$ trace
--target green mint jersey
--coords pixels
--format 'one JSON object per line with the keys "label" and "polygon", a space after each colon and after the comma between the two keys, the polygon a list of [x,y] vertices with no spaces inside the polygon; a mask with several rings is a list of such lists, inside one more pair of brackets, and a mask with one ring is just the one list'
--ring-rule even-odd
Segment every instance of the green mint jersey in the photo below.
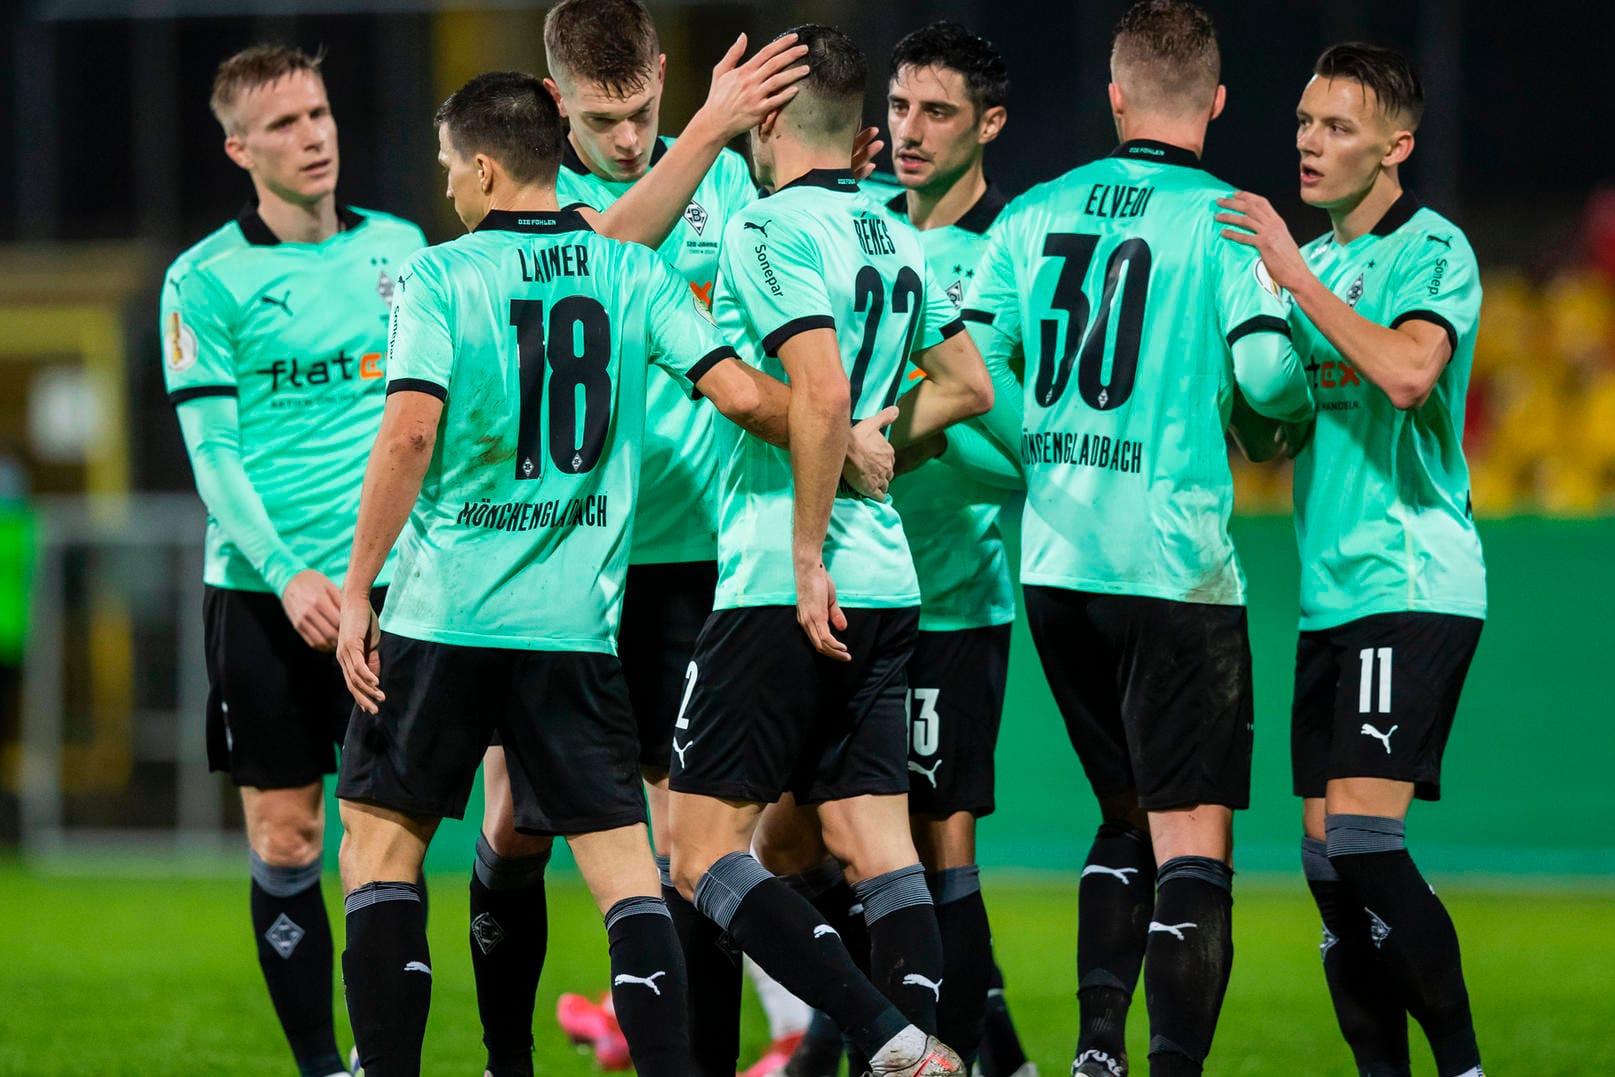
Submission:
{"label": "green mint jersey", "polygon": [[[650,379],[641,481],[642,488],[630,553],[631,563],[664,563],[714,559],[718,462],[713,438],[714,408],[690,397],[672,378],[654,371]],[[743,156],[724,149],[697,189],[682,218],[657,251],[710,309],[722,235],[729,218],[756,199],[756,189]],[[557,181],[557,194],[562,205],[580,202],[602,213],[633,185],[614,182],[592,174],[568,141]],[[651,159],[653,167],[673,140],[660,139]]]}
{"label": "green mint jersey", "polygon": [[[1011,623],[1015,615],[1014,579],[999,520],[1007,504],[1019,507],[1019,495],[980,482],[943,460],[933,460],[892,481],[891,497],[903,521],[922,596],[920,626],[923,631],[952,631]],[[917,231],[931,272],[956,310],[962,309],[964,295],[986,243],[986,233],[1005,205],[1004,197],[990,185],[979,201],[953,225]],[[862,183],[865,190],[882,200],[890,213],[906,219],[906,190],[878,179]]]}
{"label": "green mint jersey", "polygon": [[[836,330],[844,369],[850,381],[853,419],[871,416],[896,401],[905,381],[910,353],[932,347],[963,327],[950,302],[928,274],[918,234],[865,192],[846,170],[813,170],[738,214],[724,232],[714,312],[726,338],[738,342],[744,359],[779,380],[789,380],[777,349],[794,335],[823,327]],[[793,484],[789,453],[724,423],[718,430],[725,459],[720,499],[718,608],[795,604],[792,546]],[[917,605],[921,598],[903,526],[891,502],[844,496],[835,500],[823,555],[842,607],[891,608]]]}
{"label": "green mint jersey", "polygon": [[[405,259],[426,243],[415,225],[383,213],[340,208],[341,231],[319,244],[281,242],[252,209],[178,256],[166,274],[160,309],[165,384],[175,406],[210,397],[236,397],[241,461],[251,486],[262,502],[271,526],[302,566],[316,569],[340,585],[347,566],[366,458],[379,425],[384,402],[386,334],[396,275]],[[205,540],[205,582],[219,588],[279,592],[295,568],[282,567],[267,580],[211,513]],[[377,582],[390,578],[391,562]]]}
{"label": "green mint jersey", "polygon": [[[966,318],[985,354],[1021,349],[1026,359],[1020,453],[1027,486],[1021,576],[1023,583],[1214,604],[1244,604],[1245,582],[1227,528],[1233,494],[1225,437],[1235,383],[1232,343],[1256,331],[1288,335],[1287,304],[1250,250],[1220,238],[1214,201],[1231,189],[1201,168],[1192,152],[1166,144],[1140,140],[1125,143],[1112,154],[1032,189],[1011,203],[994,227],[966,300]],[[1287,344],[1275,378],[1306,400],[1304,373]]]}
{"label": "green mint jersey", "polygon": [[635,508],[651,362],[690,383],[733,350],[721,345],[708,311],[653,250],[597,236],[576,211],[494,212],[467,236],[429,248],[409,261],[399,279],[391,331],[388,390],[429,392],[445,400],[434,453],[399,547],[399,565],[380,622],[388,632],[433,642],[518,649],[614,653]]}
{"label": "green mint jersey", "polygon": [[1301,560],[1301,628],[1323,629],[1377,613],[1416,611],[1485,617],[1485,568],[1470,503],[1470,479],[1462,448],[1465,408],[1481,301],[1481,285],[1475,256],[1462,230],[1405,193],[1372,231],[1342,246],[1329,233],[1308,244],[1301,253],[1317,277],[1361,316],[1386,327],[1420,319],[1445,329],[1453,355],[1424,405],[1404,412],[1352,366],[1297,308],[1290,315],[1296,346],[1304,361],[1318,402],[1315,435],[1295,463],[1295,520]]}

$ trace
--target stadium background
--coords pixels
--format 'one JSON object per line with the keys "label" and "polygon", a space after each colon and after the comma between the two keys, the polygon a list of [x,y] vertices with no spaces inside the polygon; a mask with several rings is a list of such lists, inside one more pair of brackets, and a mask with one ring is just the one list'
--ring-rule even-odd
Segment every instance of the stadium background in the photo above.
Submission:
{"label": "stadium background", "polygon": [[[431,110],[446,93],[481,69],[543,69],[540,5],[499,0],[42,0],[8,4],[0,19],[0,137],[10,148],[0,173],[0,912],[36,927],[0,941],[0,1072],[171,1072],[156,1061],[129,1063],[118,1036],[203,1055],[230,1037],[193,1012],[166,1016],[153,998],[111,1011],[79,1003],[125,978],[107,950],[147,964],[161,951],[174,989],[199,971],[183,955],[207,952],[220,1020],[243,1020],[267,1061],[218,1061],[196,1072],[281,1072],[241,919],[239,807],[201,760],[200,509],[160,379],[155,311],[162,266],[239,209],[250,187],[225,157],[205,100],[213,66],[232,49],[263,38],[322,48],[343,151],[341,198],[418,220],[434,241],[457,234],[435,163]],[[1615,105],[1615,17],[1574,2],[1299,3],[1225,0],[1206,3],[1219,21],[1230,107],[1210,131],[1206,166],[1232,183],[1269,194],[1304,238],[1327,226],[1295,198],[1292,108],[1316,54],[1329,41],[1364,37],[1410,50],[1424,76],[1429,109],[1406,180],[1422,198],[1464,225],[1483,263],[1486,297],[1466,434],[1493,606],[1449,753],[1445,802],[1413,810],[1416,849],[1456,905],[1486,1044],[1506,1027],[1533,1073],[1582,1073],[1615,1063],[1614,938],[1602,921],[1615,880],[1607,775],[1615,744],[1611,611],[1615,600]],[[1287,733],[1297,571],[1284,470],[1240,467],[1236,537],[1249,576],[1258,709],[1256,792],[1239,825],[1242,951],[1212,1072],[1344,1072],[1310,947],[1315,929],[1295,868],[1296,806],[1288,794]],[[824,2],[652,4],[669,62],[662,131],[674,134],[705,94],[710,66],[739,31],[757,41],[796,21],[833,21],[867,46],[872,62],[867,118],[884,126],[884,55],[906,30],[947,14],[998,44],[1012,71],[1011,122],[989,156],[990,176],[1012,193],[1110,148],[1115,138],[1104,102],[1109,28],[1125,3]],[[1013,992],[1048,1074],[1068,1049],[1072,888],[1093,822],[1089,798],[1022,627],[1016,641],[1000,759],[1000,812],[983,825],[982,854]],[[589,911],[562,870],[557,877],[557,942],[540,1001],[599,976]],[[435,943],[451,952],[473,826],[446,826],[433,850]],[[441,978],[432,1041],[473,1040],[465,975]],[[1311,1023],[1278,1034],[1256,1016],[1290,1004]],[[110,904],[79,906],[86,879],[112,888]],[[99,954],[65,977],[60,953]]]}

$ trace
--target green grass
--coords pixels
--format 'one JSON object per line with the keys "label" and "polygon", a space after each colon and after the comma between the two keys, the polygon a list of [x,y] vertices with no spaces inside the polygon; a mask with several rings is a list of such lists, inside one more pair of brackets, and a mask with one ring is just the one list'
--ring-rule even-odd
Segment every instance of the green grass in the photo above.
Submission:
{"label": "green grass", "polygon": [[[0,865],[0,1074],[190,1077],[201,1074],[285,1076],[294,1073],[259,978],[246,915],[246,880],[101,878],[92,874],[40,875]],[[1607,892],[1484,892],[1449,884],[1442,889],[1464,941],[1466,969],[1489,1073],[1537,1076],[1606,1073],[1615,1068],[1615,941]],[[1235,905],[1237,958],[1208,1074],[1351,1076],[1349,1058],[1334,1028],[1318,963],[1316,918],[1299,880],[1242,880]],[[1010,1001],[1029,1052],[1048,1077],[1067,1072],[1074,1039],[1074,881],[1002,878],[990,874],[986,884]],[[436,975],[425,1074],[477,1077],[482,1059],[467,953],[464,877],[450,873],[432,876],[431,935]],[[539,1072],[554,1075],[592,1074],[593,1064],[564,1043],[553,1023],[554,1000],[561,990],[599,991],[607,978],[603,930],[579,881],[563,876],[550,884],[551,945],[535,1021]],[[764,1037],[761,1018],[748,1006],[745,1051],[754,1052]],[[1133,1055],[1142,1060],[1145,1042],[1140,1005],[1131,1029]],[[1434,1073],[1416,1030],[1415,1073]],[[327,879],[327,895],[338,918],[334,879]]]}

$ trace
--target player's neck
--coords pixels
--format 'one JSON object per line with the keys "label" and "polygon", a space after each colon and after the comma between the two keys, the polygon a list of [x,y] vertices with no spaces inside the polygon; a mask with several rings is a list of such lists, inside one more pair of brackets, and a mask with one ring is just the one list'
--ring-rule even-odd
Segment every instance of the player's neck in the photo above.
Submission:
{"label": "player's neck", "polygon": [[1121,117],[1118,123],[1118,133],[1123,143],[1144,140],[1157,142],[1191,151],[1197,158],[1203,155],[1206,130],[1204,119],[1187,121],[1155,116],[1141,115],[1136,118]]}
{"label": "player's neck", "polygon": [[977,158],[953,183],[939,189],[909,189],[906,193],[906,215],[910,224],[917,229],[926,230],[954,225],[981,200],[987,189],[981,158]]}
{"label": "player's neck", "polygon": [[555,185],[534,185],[512,186],[493,193],[488,206],[488,211],[533,212],[546,212],[553,213],[560,210]]}
{"label": "player's neck", "polygon": [[1384,216],[1404,193],[1397,170],[1393,168],[1379,172],[1373,183],[1355,203],[1341,204],[1329,209],[1329,213],[1336,243],[1344,245],[1369,232]]}
{"label": "player's neck", "polygon": [[334,192],[311,203],[295,203],[280,197],[260,185],[256,185],[258,195],[257,215],[281,242],[318,244],[339,232],[339,220]]}
{"label": "player's neck", "polygon": [[774,145],[773,175],[774,189],[778,190],[812,171],[819,170],[836,170],[847,171],[850,167],[850,148],[779,141]]}

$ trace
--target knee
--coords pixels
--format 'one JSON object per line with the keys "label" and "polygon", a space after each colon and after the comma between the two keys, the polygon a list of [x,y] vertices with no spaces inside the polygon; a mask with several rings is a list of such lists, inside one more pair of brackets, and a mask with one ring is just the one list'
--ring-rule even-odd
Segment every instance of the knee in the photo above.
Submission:
{"label": "knee", "polygon": [[694,904],[696,887],[716,858],[703,854],[701,850],[689,849],[675,842],[670,861],[670,874],[674,886],[685,901]]}
{"label": "knee", "polygon": [[319,819],[282,814],[262,821],[251,836],[250,843],[253,850],[263,862],[272,866],[283,867],[302,866],[320,857],[323,849],[323,834]]}
{"label": "knee", "polygon": [[488,845],[499,858],[512,859],[548,855],[553,849],[553,837],[522,834],[511,825],[503,826],[485,825],[482,834]]}
{"label": "knee", "polygon": [[764,826],[759,828],[753,842],[753,851],[759,861],[771,872],[778,875],[796,874],[812,869],[824,861],[829,853],[817,834],[801,828]]}

